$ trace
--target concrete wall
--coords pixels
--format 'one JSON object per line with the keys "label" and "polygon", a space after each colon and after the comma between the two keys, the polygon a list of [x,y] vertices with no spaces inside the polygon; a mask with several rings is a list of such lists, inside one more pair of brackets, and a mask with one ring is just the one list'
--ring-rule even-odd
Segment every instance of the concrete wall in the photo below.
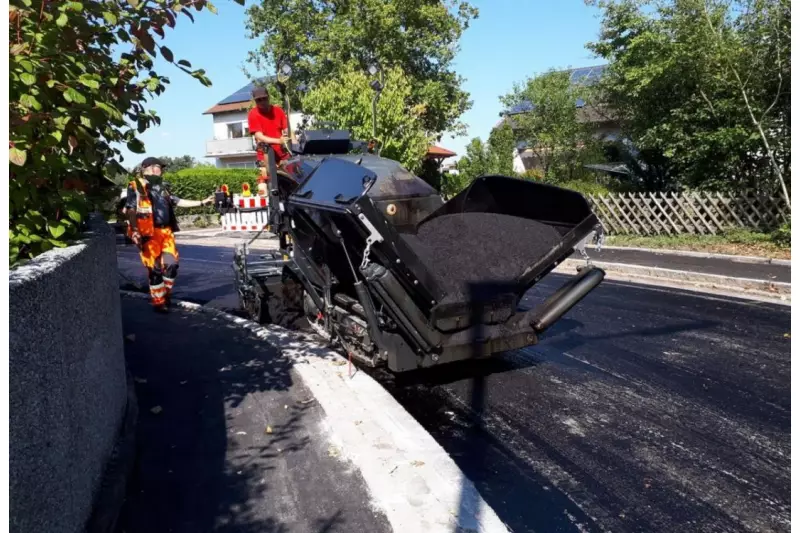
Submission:
{"label": "concrete wall", "polygon": [[9,422],[10,530],[20,533],[46,532],[53,533],[82,531],[90,515],[106,464],[120,429],[126,405],[126,378],[114,235],[109,225],[95,219],[91,224],[91,231],[80,244],[42,254],[29,264],[11,271],[9,277],[9,354],[10,418]]}

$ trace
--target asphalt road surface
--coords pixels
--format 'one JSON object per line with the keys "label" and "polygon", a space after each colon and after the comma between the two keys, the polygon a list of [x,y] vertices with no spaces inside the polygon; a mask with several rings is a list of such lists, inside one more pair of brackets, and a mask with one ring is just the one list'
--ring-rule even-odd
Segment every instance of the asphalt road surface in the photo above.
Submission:
{"label": "asphalt road surface", "polygon": [[[486,361],[396,379],[381,372],[377,376],[454,458],[498,514],[515,532],[606,531],[790,531],[790,307],[607,280],[569,313],[535,346]],[[176,285],[192,300],[219,305],[232,299],[228,249],[181,246],[181,274]],[[527,294],[525,305],[533,305],[562,284],[564,276],[550,275]],[[130,263],[130,251],[120,251],[120,266]]]}

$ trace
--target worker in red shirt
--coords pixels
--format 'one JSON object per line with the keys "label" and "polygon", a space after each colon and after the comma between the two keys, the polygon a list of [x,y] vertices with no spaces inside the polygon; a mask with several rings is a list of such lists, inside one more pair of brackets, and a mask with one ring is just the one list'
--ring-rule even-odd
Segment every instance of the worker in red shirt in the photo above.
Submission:
{"label": "worker in red shirt", "polygon": [[291,156],[287,148],[290,141],[288,134],[288,121],[285,113],[281,108],[271,104],[269,95],[266,89],[261,87],[257,87],[252,90],[252,96],[257,106],[249,111],[248,118],[249,131],[254,138],[257,149],[257,158],[262,178],[267,178],[267,163],[264,144],[271,146],[275,154],[276,164],[280,164]]}

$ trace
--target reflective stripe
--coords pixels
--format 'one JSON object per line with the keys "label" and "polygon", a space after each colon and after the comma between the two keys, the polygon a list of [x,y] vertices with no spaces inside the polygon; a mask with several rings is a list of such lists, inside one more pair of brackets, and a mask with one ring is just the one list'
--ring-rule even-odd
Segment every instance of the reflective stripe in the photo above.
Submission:
{"label": "reflective stripe", "polygon": [[162,297],[166,296],[167,288],[163,282],[158,284],[150,286],[150,292],[151,296],[156,297]]}

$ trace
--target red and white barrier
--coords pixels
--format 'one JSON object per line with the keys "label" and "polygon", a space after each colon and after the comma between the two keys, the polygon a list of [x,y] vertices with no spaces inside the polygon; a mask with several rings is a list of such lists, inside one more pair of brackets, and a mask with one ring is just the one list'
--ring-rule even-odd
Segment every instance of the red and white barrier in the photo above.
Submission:
{"label": "red and white barrier", "polygon": [[221,220],[223,231],[259,231],[268,224],[268,209],[248,212],[232,212],[222,215]]}
{"label": "red and white barrier", "polygon": [[233,205],[238,209],[244,210],[251,209],[266,209],[268,206],[268,198],[264,196],[249,196],[249,197],[233,194]]}

